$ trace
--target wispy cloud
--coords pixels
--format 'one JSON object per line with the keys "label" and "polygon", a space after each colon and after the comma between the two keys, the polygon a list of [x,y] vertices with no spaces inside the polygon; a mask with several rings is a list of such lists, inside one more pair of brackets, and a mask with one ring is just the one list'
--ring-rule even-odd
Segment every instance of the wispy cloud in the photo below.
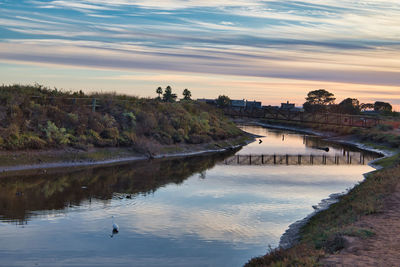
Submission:
{"label": "wispy cloud", "polygon": [[111,68],[124,70],[171,71],[187,73],[230,75],[249,77],[275,78],[329,82],[400,86],[400,56],[400,7],[397,0],[374,1],[370,0],[357,1],[345,0],[340,2],[329,0],[324,1],[310,0],[291,1],[263,0],[220,0],[208,1],[186,0],[67,0],[44,1],[40,0],[24,0],[20,2],[5,2],[0,5],[0,10],[4,15],[0,20],[0,60],[54,64],[75,67]]}

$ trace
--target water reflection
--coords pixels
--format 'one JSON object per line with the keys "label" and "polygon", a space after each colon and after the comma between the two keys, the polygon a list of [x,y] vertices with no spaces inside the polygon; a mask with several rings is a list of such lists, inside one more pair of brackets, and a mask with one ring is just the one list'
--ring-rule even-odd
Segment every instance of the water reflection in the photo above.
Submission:
{"label": "water reflection", "polygon": [[346,145],[327,141],[319,137],[307,134],[301,134],[290,131],[282,130],[268,129],[257,126],[242,125],[240,126],[243,130],[260,136],[262,136],[256,139],[261,141],[255,142],[248,145],[237,153],[239,155],[244,155],[255,154],[255,155],[268,154],[311,155],[325,155],[329,156],[342,155],[348,155],[358,159],[360,155],[372,156],[377,157],[377,154],[361,150],[353,146]]}
{"label": "water reflection", "polygon": [[[264,254],[268,245],[276,246],[281,235],[290,224],[304,217],[313,211],[312,206],[333,193],[341,192],[363,179],[362,174],[373,169],[368,166],[361,165],[325,166],[292,166],[280,165],[258,166],[233,166],[216,164],[236,153],[234,152],[182,159],[170,159],[80,170],[72,170],[67,173],[51,173],[0,178],[0,236],[0,265],[34,266],[77,265],[106,266],[240,266],[253,256]],[[254,127],[248,131],[256,131],[265,136],[262,143],[254,142],[237,152],[247,154],[259,151],[263,153],[292,151],[312,153],[318,150],[303,143],[304,136]],[[110,238],[112,227],[111,216],[115,216],[115,221],[119,226],[119,233]],[[328,144],[332,151],[344,149]]]}
{"label": "water reflection", "polygon": [[231,151],[223,154],[194,157],[183,159],[164,159],[107,167],[92,168],[70,172],[52,173],[41,173],[34,175],[10,176],[0,178],[0,220],[14,222],[21,224],[25,224],[33,214],[32,212],[54,210],[61,210],[69,207],[78,206],[84,201],[91,202],[93,198],[100,200],[104,203],[108,203],[113,197],[130,199],[139,194],[153,194],[157,189],[170,183],[180,184],[191,175],[198,173],[204,178],[204,171],[212,167],[218,162],[225,158],[233,155],[236,151]]}

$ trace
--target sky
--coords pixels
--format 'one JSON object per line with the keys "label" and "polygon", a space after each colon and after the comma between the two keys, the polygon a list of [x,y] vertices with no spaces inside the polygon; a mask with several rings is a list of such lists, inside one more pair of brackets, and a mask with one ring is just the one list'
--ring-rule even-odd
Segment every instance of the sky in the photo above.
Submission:
{"label": "sky", "polygon": [[0,0],[0,80],[2,84],[39,84],[68,90],[101,91],[112,91],[146,97],[156,97],[155,88],[170,85],[179,96],[185,87],[191,90],[193,98],[214,98],[223,93],[235,99],[261,100],[265,105],[277,105],[288,100],[300,107],[309,91],[323,88],[335,94],[338,103],[346,97],[358,98],[362,103],[378,101],[388,101],[400,112],[400,2],[396,0],[306,0],[290,1],[262,0],[33,0]]}

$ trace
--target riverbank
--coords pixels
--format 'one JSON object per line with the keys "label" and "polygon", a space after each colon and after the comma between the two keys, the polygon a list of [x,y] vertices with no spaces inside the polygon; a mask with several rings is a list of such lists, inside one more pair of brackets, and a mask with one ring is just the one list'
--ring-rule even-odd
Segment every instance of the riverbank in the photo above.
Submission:
{"label": "riverbank", "polygon": [[184,157],[210,153],[217,153],[238,148],[251,142],[254,141],[255,136],[248,134],[243,134],[242,136],[204,144],[191,145],[187,144],[183,145],[178,145],[160,146],[157,153],[148,154],[141,153],[129,148],[92,148],[88,150],[84,150],[71,148],[67,148],[54,150],[35,150],[13,151],[0,151],[0,177],[8,175],[11,173],[34,170],[44,170],[58,168],[72,168],[88,166],[105,165],[119,163],[168,157]]}
{"label": "riverbank", "polygon": [[[399,259],[396,253],[384,260],[384,240],[391,236],[386,234],[395,226],[388,227],[381,231],[379,225],[389,225],[399,215],[390,208],[400,203],[397,196],[400,191],[398,180],[400,172],[398,151],[380,144],[366,143],[353,135],[339,136],[334,133],[318,131],[314,129],[306,129],[293,126],[268,124],[268,123],[255,122],[255,124],[266,127],[298,131],[323,137],[328,140],[356,146],[361,149],[380,153],[385,156],[368,164],[373,167],[380,170],[365,174],[365,180],[347,192],[340,194],[334,194],[324,200],[316,207],[316,211],[302,220],[291,225],[281,239],[280,248],[274,249],[264,256],[252,259],[248,262],[247,266],[314,266],[318,265],[337,266],[376,266],[383,262],[390,263]],[[368,260],[356,262],[359,256],[350,257],[351,253],[367,255],[368,251],[360,252],[360,248],[368,248],[367,244],[371,242],[371,238],[376,238],[376,244],[380,244],[382,254],[376,254]],[[391,219],[382,223],[389,213]],[[400,243],[387,241],[391,245]],[[387,233],[381,236],[377,233]],[[349,256],[351,260],[346,260]],[[371,221],[376,223],[367,223]]]}

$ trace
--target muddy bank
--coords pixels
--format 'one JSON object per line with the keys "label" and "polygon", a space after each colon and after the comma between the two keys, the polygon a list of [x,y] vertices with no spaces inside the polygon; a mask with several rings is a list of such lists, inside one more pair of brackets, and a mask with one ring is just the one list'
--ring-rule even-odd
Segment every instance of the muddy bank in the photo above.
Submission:
{"label": "muddy bank", "polygon": [[163,152],[148,154],[139,153],[127,148],[103,148],[93,149],[86,151],[68,148],[66,149],[43,151],[0,151],[0,157],[8,160],[0,160],[0,173],[7,174],[10,172],[57,168],[93,166],[98,165],[107,165],[119,163],[170,157],[185,157],[211,153],[218,153],[230,150],[236,149],[249,143],[254,141],[255,136],[247,134],[239,138],[224,140],[220,142],[215,142],[207,144],[195,145],[189,145],[170,147],[164,147]]}

